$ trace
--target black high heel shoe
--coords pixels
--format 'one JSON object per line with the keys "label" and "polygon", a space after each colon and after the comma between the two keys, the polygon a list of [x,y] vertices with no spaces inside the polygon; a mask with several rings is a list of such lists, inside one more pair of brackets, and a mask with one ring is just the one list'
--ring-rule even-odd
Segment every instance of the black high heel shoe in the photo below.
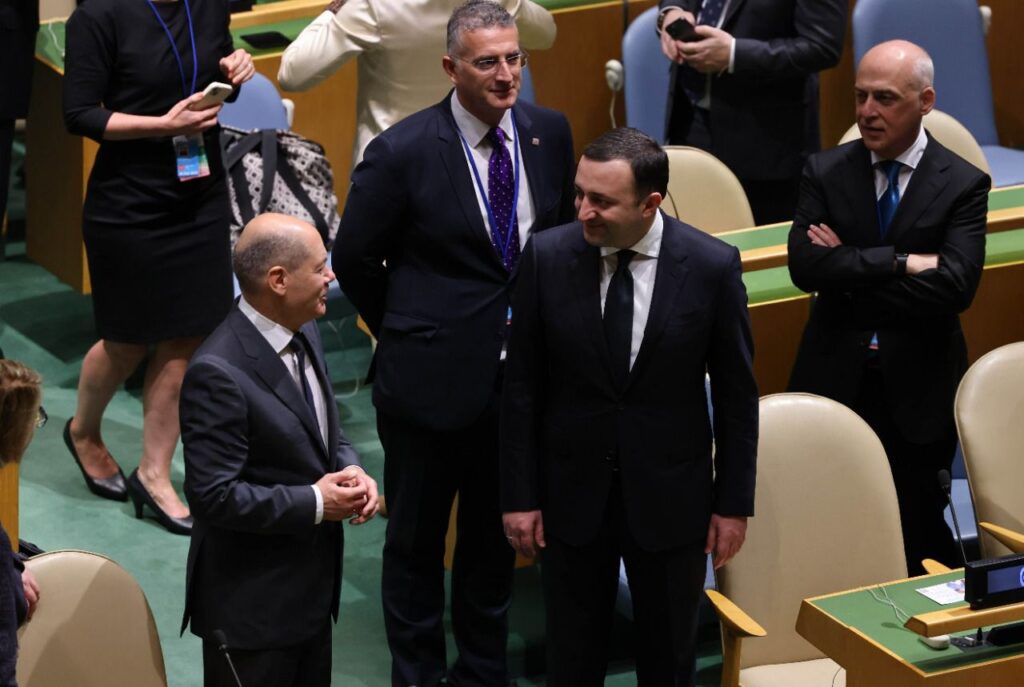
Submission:
{"label": "black high heel shoe", "polygon": [[135,516],[138,520],[143,518],[143,505],[147,505],[154,515],[154,519],[170,532],[175,534],[190,535],[192,530],[193,520],[191,515],[181,518],[171,517],[158,506],[152,496],[142,483],[138,476],[138,469],[135,469],[128,478],[128,488],[135,511]]}
{"label": "black high heel shoe", "polygon": [[64,427],[63,438],[68,449],[79,468],[89,490],[97,496],[117,501],[128,501],[128,492],[126,482],[122,471],[118,467],[118,473],[108,478],[93,478],[85,470],[74,446],[70,432],[71,419],[69,419]]}

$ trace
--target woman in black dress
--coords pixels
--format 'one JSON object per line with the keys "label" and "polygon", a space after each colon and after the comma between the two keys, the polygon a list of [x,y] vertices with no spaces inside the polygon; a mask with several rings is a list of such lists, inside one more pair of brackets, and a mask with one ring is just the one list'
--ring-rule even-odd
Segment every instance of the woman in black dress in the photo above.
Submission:
{"label": "woman in black dress", "polygon": [[[170,462],[179,437],[177,398],[188,359],[201,341],[227,314],[232,300],[228,197],[219,154],[217,116],[219,105],[196,111],[190,109],[210,82],[227,82],[237,88],[255,72],[249,53],[234,49],[228,27],[228,3],[224,0],[90,0],[79,7],[67,22],[64,91],[65,122],[69,131],[100,141],[83,208],[83,233],[92,283],[95,320],[100,341],[91,348],[82,363],[76,412],[65,427],[64,439],[91,492],[120,501],[132,497],[139,518],[145,503],[168,530],[186,535],[191,529],[191,516],[170,482]],[[143,449],[139,467],[127,480],[103,443],[100,420],[112,396],[153,347],[143,389]]]}

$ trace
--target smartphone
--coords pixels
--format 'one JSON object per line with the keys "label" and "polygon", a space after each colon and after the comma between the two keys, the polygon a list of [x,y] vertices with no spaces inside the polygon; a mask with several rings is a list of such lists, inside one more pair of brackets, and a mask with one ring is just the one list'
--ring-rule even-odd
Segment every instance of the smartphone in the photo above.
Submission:
{"label": "smartphone", "polygon": [[683,18],[679,18],[664,28],[673,39],[684,42],[694,42],[702,40],[702,37],[696,32],[693,24]]}
{"label": "smartphone", "polygon": [[242,34],[240,37],[255,49],[262,50],[287,47],[291,43],[291,39],[278,31],[268,31],[266,32],[258,32],[246,34]]}
{"label": "smartphone", "polygon": [[203,91],[203,97],[198,101],[190,105],[189,109],[194,111],[206,109],[218,104],[222,103],[230,96],[234,89],[231,85],[219,82],[211,82]]}

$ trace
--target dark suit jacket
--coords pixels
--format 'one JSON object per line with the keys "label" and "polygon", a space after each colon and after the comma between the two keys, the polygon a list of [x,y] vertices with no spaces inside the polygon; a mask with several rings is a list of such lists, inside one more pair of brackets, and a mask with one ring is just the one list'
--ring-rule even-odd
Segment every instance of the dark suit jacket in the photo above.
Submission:
{"label": "dark suit jacket", "polygon": [[[613,480],[613,464],[619,463],[627,522],[638,545],[651,551],[704,541],[711,513],[734,516],[753,514],[758,414],[758,397],[752,370],[752,341],[738,251],[719,240],[666,216],[650,311],[642,344],[624,390],[614,386],[603,330],[600,297],[600,251],[584,242],[579,222],[540,233],[532,239],[520,265],[501,416],[501,503],[503,512],[543,510],[545,531],[572,545],[583,545],[596,538]],[[710,373],[714,415],[715,459],[712,473],[712,431],[705,390],[705,372]]]}
{"label": "dark suit jacket", "polygon": [[[817,73],[838,64],[842,51],[847,11],[847,0],[730,0],[721,28],[736,38],[734,70],[712,77],[711,89],[712,152],[742,179],[792,178],[798,175],[807,152],[818,149],[817,118],[818,106]],[[676,79],[677,67],[673,72],[670,108],[684,108],[683,112],[670,113],[669,118],[690,116],[691,103]],[[660,8],[679,6],[697,16],[702,0],[660,0]]]}
{"label": "dark suit jacket", "polygon": [[39,0],[0,0],[0,84],[0,120],[24,118],[28,114],[36,36],[39,26]]}
{"label": "dark suit jacket", "polygon": [[[328,452],[299,388],[279,356],[236,305],[195,354],[188,367],[181,394],[180,414],[186,466],[185,491],[195,521],[188,558],[186,602],[182,631],[191,619],[192,632],[207,639],[215,629],[224,631],[232,648],[262,649],[295,645],[322,630],[329,614],[337,618],[341,576],[342,525],[327,521],[315,526],[315,497],[311,485],[325,474],[359,462],[356,453],[340,429],[336,406],[327,391]],[[311,344],[315,366],[325,389],[330,389],[316,324],[310,321],[302,329]]]}
{"label": "dark suit jacket", "polygon": [[[506,322],[510,276],[491,243],[475,196],[474,185],[447,97],[440,103],[405,119],[372,140],[361,163],[355,169],[332,257],[339,283],[378,340],[374,401],[378,409],[431,429],[445,430],[466,426],[480,415],[494,391]],[[570,221],[573,216],[574,161],[571,134],[565,117],[553,111],[519,102],[514,109],[523,161],[535,209],[534,231]]]}
{"label": "dark suit jacket", "polygon": [[[951,431],[954,396],[968,357],[958,315],[970,305],[980,280],[985,251],[988,176],[930,138],[925,152],[904,194],[885,240],[880,238],[873,172],[869,150],[858,140],[811,157],[804,171],[800,198],[789,240],[789,270],[794,283],[804,291],[819,292],[802,340],[789,388],[821,394],[850,406],[858,393],[868,344],[874,331],[878,334],[880,364],[888,395],[884,401],[907,439],[920,443],[935,441]],[[894,275],[894,256],[898,253],[939,253],[939,268],[913,276]],[[844,244],[831,249],[812,245],[806,234],[809,223],[828,223]]]}

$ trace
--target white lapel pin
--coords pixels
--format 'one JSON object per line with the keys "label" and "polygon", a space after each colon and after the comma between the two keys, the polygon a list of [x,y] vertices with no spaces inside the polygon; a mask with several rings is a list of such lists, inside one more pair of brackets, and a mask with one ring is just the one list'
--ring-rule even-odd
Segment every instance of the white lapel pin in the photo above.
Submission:
{"label": "white lapel pin", "polygon": [[534,146],[539,146],[540,144],[540,139],[534,136],[531,140],[531,144]]}

